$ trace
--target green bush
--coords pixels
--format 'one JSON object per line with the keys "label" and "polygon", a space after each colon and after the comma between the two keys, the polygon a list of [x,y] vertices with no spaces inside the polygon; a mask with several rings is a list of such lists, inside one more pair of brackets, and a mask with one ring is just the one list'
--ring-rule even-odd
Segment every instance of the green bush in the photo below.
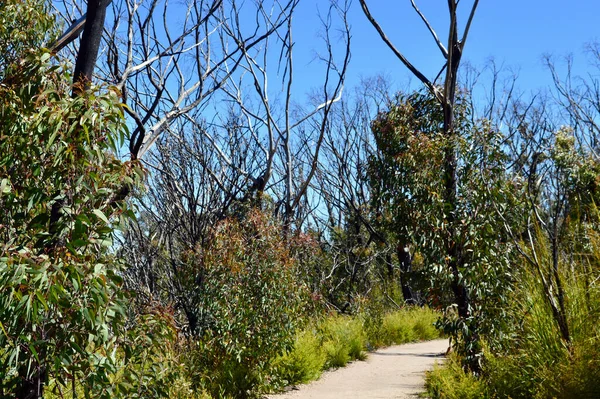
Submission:
{"label": "green bush", "polygon": [[297,327],[301,326],[308,291],[304,285],[296,279],[296,265],[281,235],[281,226],[261,211],[251,210],[241,219],[228,219],[217,225],[210,244],[187,258],[188,274],[192,280],[189,284],[198,288],[189,290],[196,304],[195,314],[200,315],[197,334],[189,338],[193,353],[188,356],[188,363],[198,387],[205,388],[213,397],[230,397],[241,398],[257,396],[271,382],[267,380],[270,364],[280,355],[292,347]]}
{"label": "green bush", "polygon": [[[171,310],[156,306],[152,307],[148,306],[137,314],[126,334],[121,337],[122,343],[114,353],[115,361],[119,367],[116,371],[108,375],[108,382],[112,387],[109,391],[112,397],[143,398],[186,398],[191,397],[189,389],[185,389],[185,370],[180,358],[176,344],[176,331]],[[106,397],[106,393],[93,386],[85,379],[77,379],[66,386],[53,378],[44,393],[44,398],[49,399],[88,397],[94,398]]]}
{"label": "green bush", "polygon": [[391,345],[395,343],[402,343],[414,341],[416,338],[412,327],[413,321],[409,316],[407,312],[402,311],[400,312],[396,312],[386,315],[383,319],[381,331],[381,335],[384,345]]}
{"label": "green bush", "polygon": [[0,182],[0,357],[0,397],[30,397],[49,387],[68,392],[73,385],[88,397],[100,398],[165,396],[172,376],[157,349],[164,350],[175,337],[172,323],[160,314],[141,315],[130,325],[126,309],[130,298],[122,287],[122,264],[110,250],[116,230],[134,214],[125,202],[117,200],[124,188],[133,188],[141,182],[143,173],[137,162],[123,162],[115,157],[128,133],[118,94],[113,90],[94,87],[74,97],[68,68],[42,47],[43,42],[56,33],[45,3],[33,0],[0,2]]}
{"label": "green bush", "polygon": [[473,385],[483,397],[504,398],[564,399],[571,398],[600,398],[600,325],[592,320],[597,320],[600,310],[600,291],[594,280],[590,279],[586,287],[583,278],[568,270],[564,279],[572,341],[569,345],[563,341],[537,275],[524,269],[519,278],[519,286],[515,288],[513,304],[507,309],[514,323],[512,332],[504,341],[484,346],[485,357],[481,376],[476,380],[470,374],[466,377],[461,367],[457,367],[458,360],[454,360],[445,366],[439,366],[428,377],[427,383],[428,393],[434,398],[466,398],[473,394]]}
{"label": "green bush", "polygon": [[293,349],[282,356],[274,362],[274,366],[278,379],[279,386],[284,386],[305,383],[319,378],[324,368],[326,361],[326,355],[322,348],[322,340],[314,329],[309,329],[300,333],[296,338]]}

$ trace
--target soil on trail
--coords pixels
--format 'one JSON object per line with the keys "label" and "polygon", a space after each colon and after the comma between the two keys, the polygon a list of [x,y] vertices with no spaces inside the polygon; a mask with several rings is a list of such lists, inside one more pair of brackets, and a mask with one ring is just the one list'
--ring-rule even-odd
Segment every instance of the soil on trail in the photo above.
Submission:
{"label": "soil on trail", "polygon": [[444,358],[443,354],[448,348],[448,339],[437,340],[389,347],[369,353],[366,361],[356,361],[342,368],[324,373],[320,379],[305,385],[301,385],[295,390],[282,394],[267,396],[271,399],[285,399],[289,398],[306,399],[388,399],[392,398],[407,399],[416,399],[424,390],[424,371],[431,369],[436,361]]}

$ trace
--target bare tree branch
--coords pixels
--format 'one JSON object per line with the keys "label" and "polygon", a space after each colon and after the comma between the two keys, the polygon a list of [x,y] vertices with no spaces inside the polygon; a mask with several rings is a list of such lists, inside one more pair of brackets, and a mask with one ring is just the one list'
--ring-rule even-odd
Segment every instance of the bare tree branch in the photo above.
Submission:
{"label": "bare tree branch", "polygon": [[411,3],[413,8],[421,18],[432,35],[435,41],[443,55],[445,59],[446,58],[448,57],[448,52],[441,41],[439,39],[435,31],[428,21],[424,15],[417,6],[415,0],[411,0]]}
{"label": "bare tree branch", "polygon": [[387,36],[377,21],[372,15],[366,3],[366,0],[359,0],[362,8],[369,21],[377,31],[384,42],[392,51],[401,62],[434,94],[442,103],[443,99],[438,90],[424,74],[409,62],[407,58],[398,50]]}

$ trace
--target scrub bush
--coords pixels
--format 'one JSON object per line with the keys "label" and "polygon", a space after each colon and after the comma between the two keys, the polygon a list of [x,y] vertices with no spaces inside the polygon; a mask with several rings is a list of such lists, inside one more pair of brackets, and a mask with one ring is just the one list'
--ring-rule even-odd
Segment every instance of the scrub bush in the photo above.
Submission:
{"label": "scrub bush", "polygon": [[257,396],[269,383],[267,372],[273,360],[292,347],[297,327],[302,324],[304,307],[308,296],[308,291],[302,282],[296,280],[296,264],[280,234],[281,228],[275,221],[259,210],[250,210],[243,218],[226,220],[217,225],[210,244],[189,259],[189,275],[194,276],[199,286],[195,293],[196,314],[200,315],[198,336],[190,338],[193,354],[190,358],[189,366],[195,376],[193,380],[215,397],[230,397],[241,398]]}

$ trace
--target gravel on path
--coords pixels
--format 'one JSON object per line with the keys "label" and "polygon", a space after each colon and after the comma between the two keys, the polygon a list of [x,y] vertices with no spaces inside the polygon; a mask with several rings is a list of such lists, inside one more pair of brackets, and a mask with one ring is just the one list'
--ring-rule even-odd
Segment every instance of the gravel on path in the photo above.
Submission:
{"label": "gravel on path", "polygon": [[436,361],[441,361],[448,346],[448,339],[436,340],[388,347],[369,353],[366,361],[357,361],[336,370],[325,372],[320,379],[305,385],[300,385],[298,390],[293,390],[287,393],[267,396],[270,399],[286,399],[290,398],[309,399],[416,399],[424,389],[424,371],[431,369]]}

